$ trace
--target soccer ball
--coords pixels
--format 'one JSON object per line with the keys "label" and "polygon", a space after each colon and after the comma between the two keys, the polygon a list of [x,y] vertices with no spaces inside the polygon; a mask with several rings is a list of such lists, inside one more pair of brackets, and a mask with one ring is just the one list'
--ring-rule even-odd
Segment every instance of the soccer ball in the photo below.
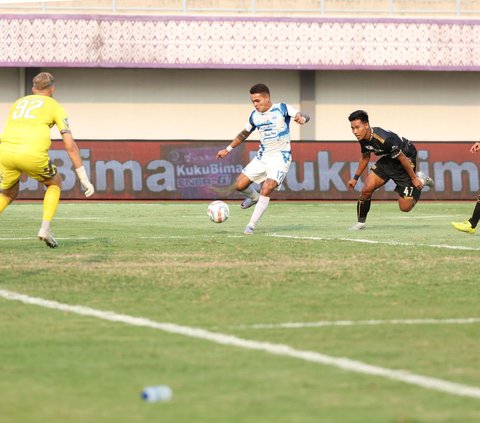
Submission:
{"label": "soccer ball", "polygon": [[217,223],[221,223],[227,220],[229,216],[229,208],[227,204],[222,201],[217,200],[210,203],[207,209],[207,214],[211,221]]}

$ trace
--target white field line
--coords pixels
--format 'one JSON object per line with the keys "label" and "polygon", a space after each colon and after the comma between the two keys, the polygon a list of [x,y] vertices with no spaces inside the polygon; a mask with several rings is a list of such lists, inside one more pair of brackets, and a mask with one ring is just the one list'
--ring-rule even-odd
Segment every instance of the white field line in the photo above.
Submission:
{"label": "white field line", "polygon": [[102,217],[95,217],[89,216],[91,217],[57,217],[59,216],[55,217],[55,220],[68,220],[81,221],[86,220],[90,221],[101,220],[111,220],[111,218],[106,216]]}
{"label": "white field line", "polygon": [[474,251],[480,251],[480,248],[474,247],[459,246],[444,244],[433,244],[413,243],[394,241],[382,241],[365,239],[361,239],[338,237],[326,237],[304,236],[287,235],[275,234],[268,235],[277,238],[283,238],[299,240],[327,241],[338,241],[358,243],[375,244],[389,245],[396,246],[404,246],[425,247],[445,249],[455,250]]}
{"label": "white field line", "polygon": [[[34,240],[38,240],[38,238],[36,237],[0,237],[0,241],[24,241],[28,240],[29,241]],[[103,238],[97,237],[62,237],[55,237],[55,239],[60,240],[92,240],[101,239]]]}
{"label": "white field line", "polygon": [[[298,240],[329,241],[336,241],[371,244],[379,244],[397,246],[404,246],[425,247],[445,249],[469,251],[480,251],[480,247],[475,247],[457,246],[445,244],[434,244],[412,243],[393,241],[385,241],[362,239],[339,237],[327,237],[307,236],[285,235],[272,233],[265,235],[276,238],[282,238]],[[172,239],[208,239],[213,238],[219,234],[212,234],[210,235],[185,235],[145,236],[133,237],[136,239],[155,240]],[[37,239],[35,237],[0,237],[0,241],[24,241]],[[102,237],[56,237],[57,240],[90,240],[103,239]],[[224,235],[229,238],[245,238],[245,235]]]}
{"label": "white field line", "polygon": [[449,215],[443,214],[445,215],[423,215],[415,216],[417,215],[405,216],[399,216],[395,218],[404,219],[442,219],[447,218],[449,219],[458,217],[460,215]]}
{"label": "white field line", "polygon": [[[211,238],[215,235],[191,236],[178,236],[172,235],[174,236],[155,236],[135,237],[135,239],[145,239],[149,240],[162,239],[202,239]],[[54,237],[58,240],[69,240],[73,241],[78,240],[91,240],[104,239],[101,237]],[[0,241],[24,241],[29,240],[29,241],[38,239],[36,237],[0,237]]]}
{"label": "white field line", "polygon": [[162,323],[143,318],[120,314],[110,311],[104,311],[76,305],[70,305],[0,289],[0,296],[6,299],[60,311],[97,318],[109,321],[122,323],[133,326],[151,328],[170,333],[206,340],[214,343],[270,353],[280,356],[284,356],[335,367],[352,372],[383,377],[384,378],[454,395],[480,399],[480,388],[425,376],[414,374],[404,370],[395,370],[367,364],[362,362],[345,358],[331,356],[312,351],[298,350],[286,345],[248,340],[225,334],[213,332],[204,329],[178,325],[171,323]]}
{"label": "white field line", "polygon": [[207,239],[212,238],[215,236],[213,235],[183,235],[166,235],[164,236],[160,235],[158,236],[140,236],[136,238],[141,239],[149,240],[164,239]]}
{"label": "white field line", "polygon": [[469,318],[432,319],[401,319],[379,320],[364,320],[356,321],[348,320],[328,321],[306,322],[289,322],[273,324],[261,324],[241,325],[231,326],[228,328],[235,329],[296,329],[303,328],[326,327],[333,327],[337,326],[344,327],[366,325],[376,326],[377,325],[444,325],[455,324],[459,325],[464,324],[475,324],[480,323],[480,317],[473,317]]}
{"label": "white field line", "polygon": [[37,238],[31,237],[0,237],[0,241],[17,241],[32,240]]}

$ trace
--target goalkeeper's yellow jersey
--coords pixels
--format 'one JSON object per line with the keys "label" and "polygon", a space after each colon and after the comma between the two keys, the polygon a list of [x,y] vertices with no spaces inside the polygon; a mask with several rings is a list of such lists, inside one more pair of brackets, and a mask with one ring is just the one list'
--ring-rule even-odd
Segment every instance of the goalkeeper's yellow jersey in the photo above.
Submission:
{"label": "goalkeeper's yellow jersey", "polygon": [[25,153],[47,153],[51,144],[50,132],[50,128],[56,125],[59,131],[70,131],[67,117],[64,109],[58,102],[49,96],[39,95],[30,95],[18,99],[12,106],[3,133],[0,137],[0,150],[12,152]]}

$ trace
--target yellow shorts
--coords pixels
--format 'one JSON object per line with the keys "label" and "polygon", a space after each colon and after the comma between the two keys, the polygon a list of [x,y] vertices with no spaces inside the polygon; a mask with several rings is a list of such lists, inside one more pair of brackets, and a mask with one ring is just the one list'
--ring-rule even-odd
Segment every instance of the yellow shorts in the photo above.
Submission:
{"label": "yellow shorts", "polygon": [[5,190],[11,188],[19,181],[22,174],[23,173],[27,174],[28,176],[41,182],[56,175],[57,171],[56,167],[50,159],[47,154],[28,154],[16,153],[0,150],[0,189]]}

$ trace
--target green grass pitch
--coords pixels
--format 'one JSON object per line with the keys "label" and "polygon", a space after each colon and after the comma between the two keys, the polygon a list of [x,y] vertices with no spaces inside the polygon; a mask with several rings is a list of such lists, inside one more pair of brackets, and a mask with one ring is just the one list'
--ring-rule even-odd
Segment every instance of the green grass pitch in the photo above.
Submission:
{"label": "green grass pitch", "polygon": [[[53,227],[61,247],[51,251],[35,238],[41,213],[41,203],[15,203],[0,216],[0,421],[11,423],[249,422],[312,422],[357,423],[480,422],[480,398],[438,389],[287,355],[281,346],[319,356],[348,359],[373,366],[456,384],[480,393],[480,316],[479,295],[480,234],[470,235],[454,231],[449,222],[468,218],[475,202],[420,202],[410,214],[401,213],[395,202],[373,202],[366,231],[352,232],[346,229],[355,222],[355,202],[272,202],[253,236],[242,235],[253,209],[241,210],[238,201],[229,202],[231,214],[226,223],[214,224],[206,217],[207,202],[104,203],[87,201],[75,203],[61,202]],[[274,345],[275,353],[183,334],[41,306],[6,298],[6,293],[17,293],[36,298],[175,325],[189,330],[202,329],[208,333],[229,335],[255,345]],[[170,385],[174,399],[163,403],[146,403],[139,398],[143,387],[158,384]],[[444,319],[474,319],[450,322]]]}

